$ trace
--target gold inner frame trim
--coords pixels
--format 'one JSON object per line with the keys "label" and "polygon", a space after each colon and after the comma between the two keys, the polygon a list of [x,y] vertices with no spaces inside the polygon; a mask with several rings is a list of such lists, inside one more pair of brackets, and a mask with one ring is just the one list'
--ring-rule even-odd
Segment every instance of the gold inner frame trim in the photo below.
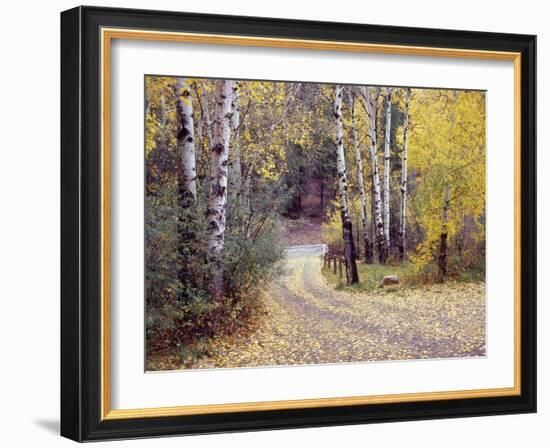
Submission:
{"label": "gold inner frame trim", "polygon": [[[217,413],[295,409],[389,403],[510,396],[521,394],[521,197],[521,53],[447,48],[293,39],[189,33],[149,31],[129,29],[101,28],[101,229],[101,369],[101,420],[194,415]],[[111,409],[110,328],[110,91],[110,52],[112,39],[119,39],[265,47],[390,54],[418,56],[447,57],[513,61],[514,65],[514,387],[450,391],[307,399],[182,406],[127,409]]]}

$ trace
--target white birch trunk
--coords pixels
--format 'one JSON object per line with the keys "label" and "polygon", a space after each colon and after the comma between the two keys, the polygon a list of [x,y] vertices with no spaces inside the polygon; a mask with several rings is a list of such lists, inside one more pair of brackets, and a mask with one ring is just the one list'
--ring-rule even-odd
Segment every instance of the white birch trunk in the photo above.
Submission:
{"label": "white birch trunk", "polygon": [[382,213],[381,191],[380,178],[378,166],[377,149],[376,122],[378,95],[379,93],[377,88],[375,88],[375,95],[371,96],[369,87],[362,88],[364,104],[368,114],[370,123],[369,129],[370,145],[370,152],[371,164],[373,191],[373,205],[375,225],[376,241],[376,245],[378,253],[378,258],[381,263],[385,263],[387,258]]}
{"label": "white birch trunk", "polygon": [[359,281],[356,263],[356,257],[354,243],[353,239],[352,224],[349,213],[348,188],[345,160],[343,137],[342,106],[343,86],[337,85],[334,103],[334,114],[336,125],[336,139],[335,143],[337,154],[337,172],[339,192],[339,198],[343,229],[344,251],[344,255],[346,267],[346,281],[348,286]]}
{"label": "white birch trunk", "polygon": [[225,238],[225,234],[227,199],[228,171],[230,139],[230,116],[233,81],[219,80],[216,83],[216,91],[213,130],[213,138],[211,150],[210,185],[207,216],[208,222],[208,260],[214,264],[214,272],[212,284],[212,294],[214,298],[220,298],[223,292],[223,253]]}
{"label": "white birch trunk", "polygon": [[196,164],[192,102],[191,93],[188,85],[183,78],[178,78],[176,84],[176,89],[177,97],[176,102],[177,124],[177,146],[179,162],[178,177],[178,182],[180,206],[186,208],[196,202],[197,193],[196,184]]}
{"label": "white birch trunk", "polygon": [[400,239],[399,244],[399,256],[401,261],[404,261],[405,255],[406,222],[407,206],[407,195],[408,179],[407,160],[408,156],[407,149],[409,122],[409,109],[411,93],[410,88],[406,88],[405,91],[405,105],[403,131],[403,144],[401,162],[401,182],[400,184],[401,200],[400,229],[399,234]]}
{"label": "white birch trunk", "polygon": [[387,255],[389,254],[390,248],[390,231],[389,233],[390,225],[390,148],[391,126],[391,113],[392,95],[393,89],[387,87],[386,98],[385,136],[384,147],[384,203],[383,207],[384,213],[384,235]]}
{"label": "white birch trunk", "polygon": [[358,176],[358,180],[361,202],[361,210],[362,230],[363,242],[365,249],[365,260],[368,264],[372,262],[372,255],[369,238],[369,229],[367,215],[367,202],[363,172],[363,165],[360,147],[355,111],[355,97],[351,93],[349,96],[349,100],[351,112],[352,124],[352,132]]}
{"label": "white birch trunk", "polygon": [[187,264],[189,256],[188,243],[194,238],[194,234],[189,225],[189,214],[185,211],[194,205],[197,197],[196,182],[196,161],[194,135],[192,99],[189,87],[184,78],[177,78],[175,87],[176,101],[176,119],[177,123],[176,130],[177,156],[178,204],[179,208],[178,221],[178,248],[179,262],[178,277],[182,285],[188,285],[194,280],[190,277]]}

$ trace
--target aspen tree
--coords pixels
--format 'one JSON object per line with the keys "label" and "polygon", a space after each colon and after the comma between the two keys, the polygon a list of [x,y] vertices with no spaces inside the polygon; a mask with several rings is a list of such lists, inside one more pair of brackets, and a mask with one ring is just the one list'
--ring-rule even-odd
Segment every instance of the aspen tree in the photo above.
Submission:
{"label": "aspen tree", "polygon": [[189,242],[194,238],[194,234],[188,227],[189,209],[195,205],[197,197],[196,180],[196,165],[193,118],[192,98],[188,83],[182,78],[177,78],[175,87],[176,99],[176,128],[177,158],[178,204],[179,208],[178,217],[178,254],[180,258],[180,265],[178,271],[178,277],[182,285],[186,285],[190,282],[187,264],[190,256],[188,252]]}
{"label": "aspen tree", "polygon": [[378,254],[379,263],[385,263],[387,258],[387,253],[384,236],[384,232],[382,214],[382,210],[380,178],[378,166],[377,147],[376,122],[378,98],[379,92],[378,88],[374,88],[374,95],[371,95],[370,87],[362,87],[362,93],[363,103],[369,117],[370,156],[371,162],[373,201],[372,201],[374,214],[373,218],[376,237],[376,246]]}
{"label": "aspen tree", "polygon": [[390,230],[390,148],[391,126],[391,110],[393,89],[388,86],[386,93],[385,139],[384,144],[384,185],[383,196],[384,200],[383,205],[384,237],[386,248],[386,255],[388,255],[391,247],[389,228]]}
{"label": "aspen tree", "polygon": [[208,259],[214,266],[214,273],[211,286],[212,296],[219,299],[223,294],[224,266],[223,254],[225,239],[228,173],[230,138],[230,114],[233,82],[228,80],[217,80],[216,85],[214,118],[213,129],[213,138],[211,150],[210,185],[207,214],[208,224]]}
{"label": "aspen tree", "polygon": [[196,163],[194,134],[192,101],[190,89],[186,81],[182,78],[178,78],[176,84],[176,92],[177,96],[176,101],[177,127],[177,149],[179,162],[178,179],[178,195],[181,207],[186,208],[195,203],[197,198],[196,179]]}
{"label": "aspen tree", "polygon": [[357,127],[357,123],[355,111],[355,94],[350,92],[348,96],[349,100],[352,123],[352,131],[358,177],[357,179],[358,183],[361,201],[361,207],[362,233],[365,250],[365,261],[368,263],[372,263],[372,252],[369,237],[369,228],[367,220],[367,201],[364,182],[363,171],[363,165],[360,147],[359,137]]}
{"label": "aspen tree", "polygon": [[410,88],[405,88],[405,105],[403,131],[403,144],[401,158],[401,180],[400,184],[401,202],[400,227],[399,234],[399,255],[400,261],[404,262],[405,254],[406,220],[407,208],[407,179],[408,175],[407,158],[407,141],[409,126],[409,109],[411,94]]}
{"label": "aspen tree", "polygon": [[346,282],[347,286],[359,282],[356,261],[356,256],[352,228],[352,223],[349,212],[348,195],[348,184],[346,170],[344,149],[343,136],[342,107],[342,100],[344,87],[338,84],[335,89],[334,112],[334,116],[336,124],[336,139],[335,143],[337,152],[337,171],[340,207],[343,231],[344,249],[344,254],[346,269]]}

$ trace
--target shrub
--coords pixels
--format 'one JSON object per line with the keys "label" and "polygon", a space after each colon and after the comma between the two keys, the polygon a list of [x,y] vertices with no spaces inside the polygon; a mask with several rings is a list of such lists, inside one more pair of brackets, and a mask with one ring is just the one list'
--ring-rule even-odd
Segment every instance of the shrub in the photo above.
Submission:
{"label": "shrub", "polygon": [[[193,354],[202,356],[210,353],[203,347],[211,337],[235,331],[251,317],[260,304],[259,290],[279,272],[279,262],[284,256],[284,227],[280,220],[277,205],[283,196],[278,194],[276,185],[255,185],[254,188],[265,190],[255,197],[264,197],[263,201],[234,201],[228,212],[225,236],[224,261],[224,297],[214,300],[209,293],[213,266],[207,262],[207,231],[206,208],[208,187],[203,184],[197,206],[185,213],[181,222],[177,215],[176,181],[172,179],[164,182],[153,194],[147,194],[145,207],[146,315],[146,333],[148,357],[154,353],[165,352],[180,353],[180,357],[186,358]],[[178,235],[182,232],[192,235],[182,254],[178,253]],[[183,267],[187,280],[183,285],[178,279],[178,272]]]}

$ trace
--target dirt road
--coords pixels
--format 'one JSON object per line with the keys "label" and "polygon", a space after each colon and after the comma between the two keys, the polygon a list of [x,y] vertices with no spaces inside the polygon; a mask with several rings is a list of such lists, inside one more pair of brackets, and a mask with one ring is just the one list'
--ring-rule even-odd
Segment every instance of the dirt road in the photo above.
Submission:
{"label": "dirt road", "polygon": [[485,356],[485,287],[483,283],[454,283],[417,288],[380,289],[372,293],[353,293],[336,290],[325,282],[321,272],[323,246],[308,246],[290,247],[287,252],[287,260],[284,274],[274,281],[265,294],[267,315],[257,331],[244,338],[233,338],[216,342],[213,356],[196,361],[192,368],[234,367],[349,362],[478,356]]}

